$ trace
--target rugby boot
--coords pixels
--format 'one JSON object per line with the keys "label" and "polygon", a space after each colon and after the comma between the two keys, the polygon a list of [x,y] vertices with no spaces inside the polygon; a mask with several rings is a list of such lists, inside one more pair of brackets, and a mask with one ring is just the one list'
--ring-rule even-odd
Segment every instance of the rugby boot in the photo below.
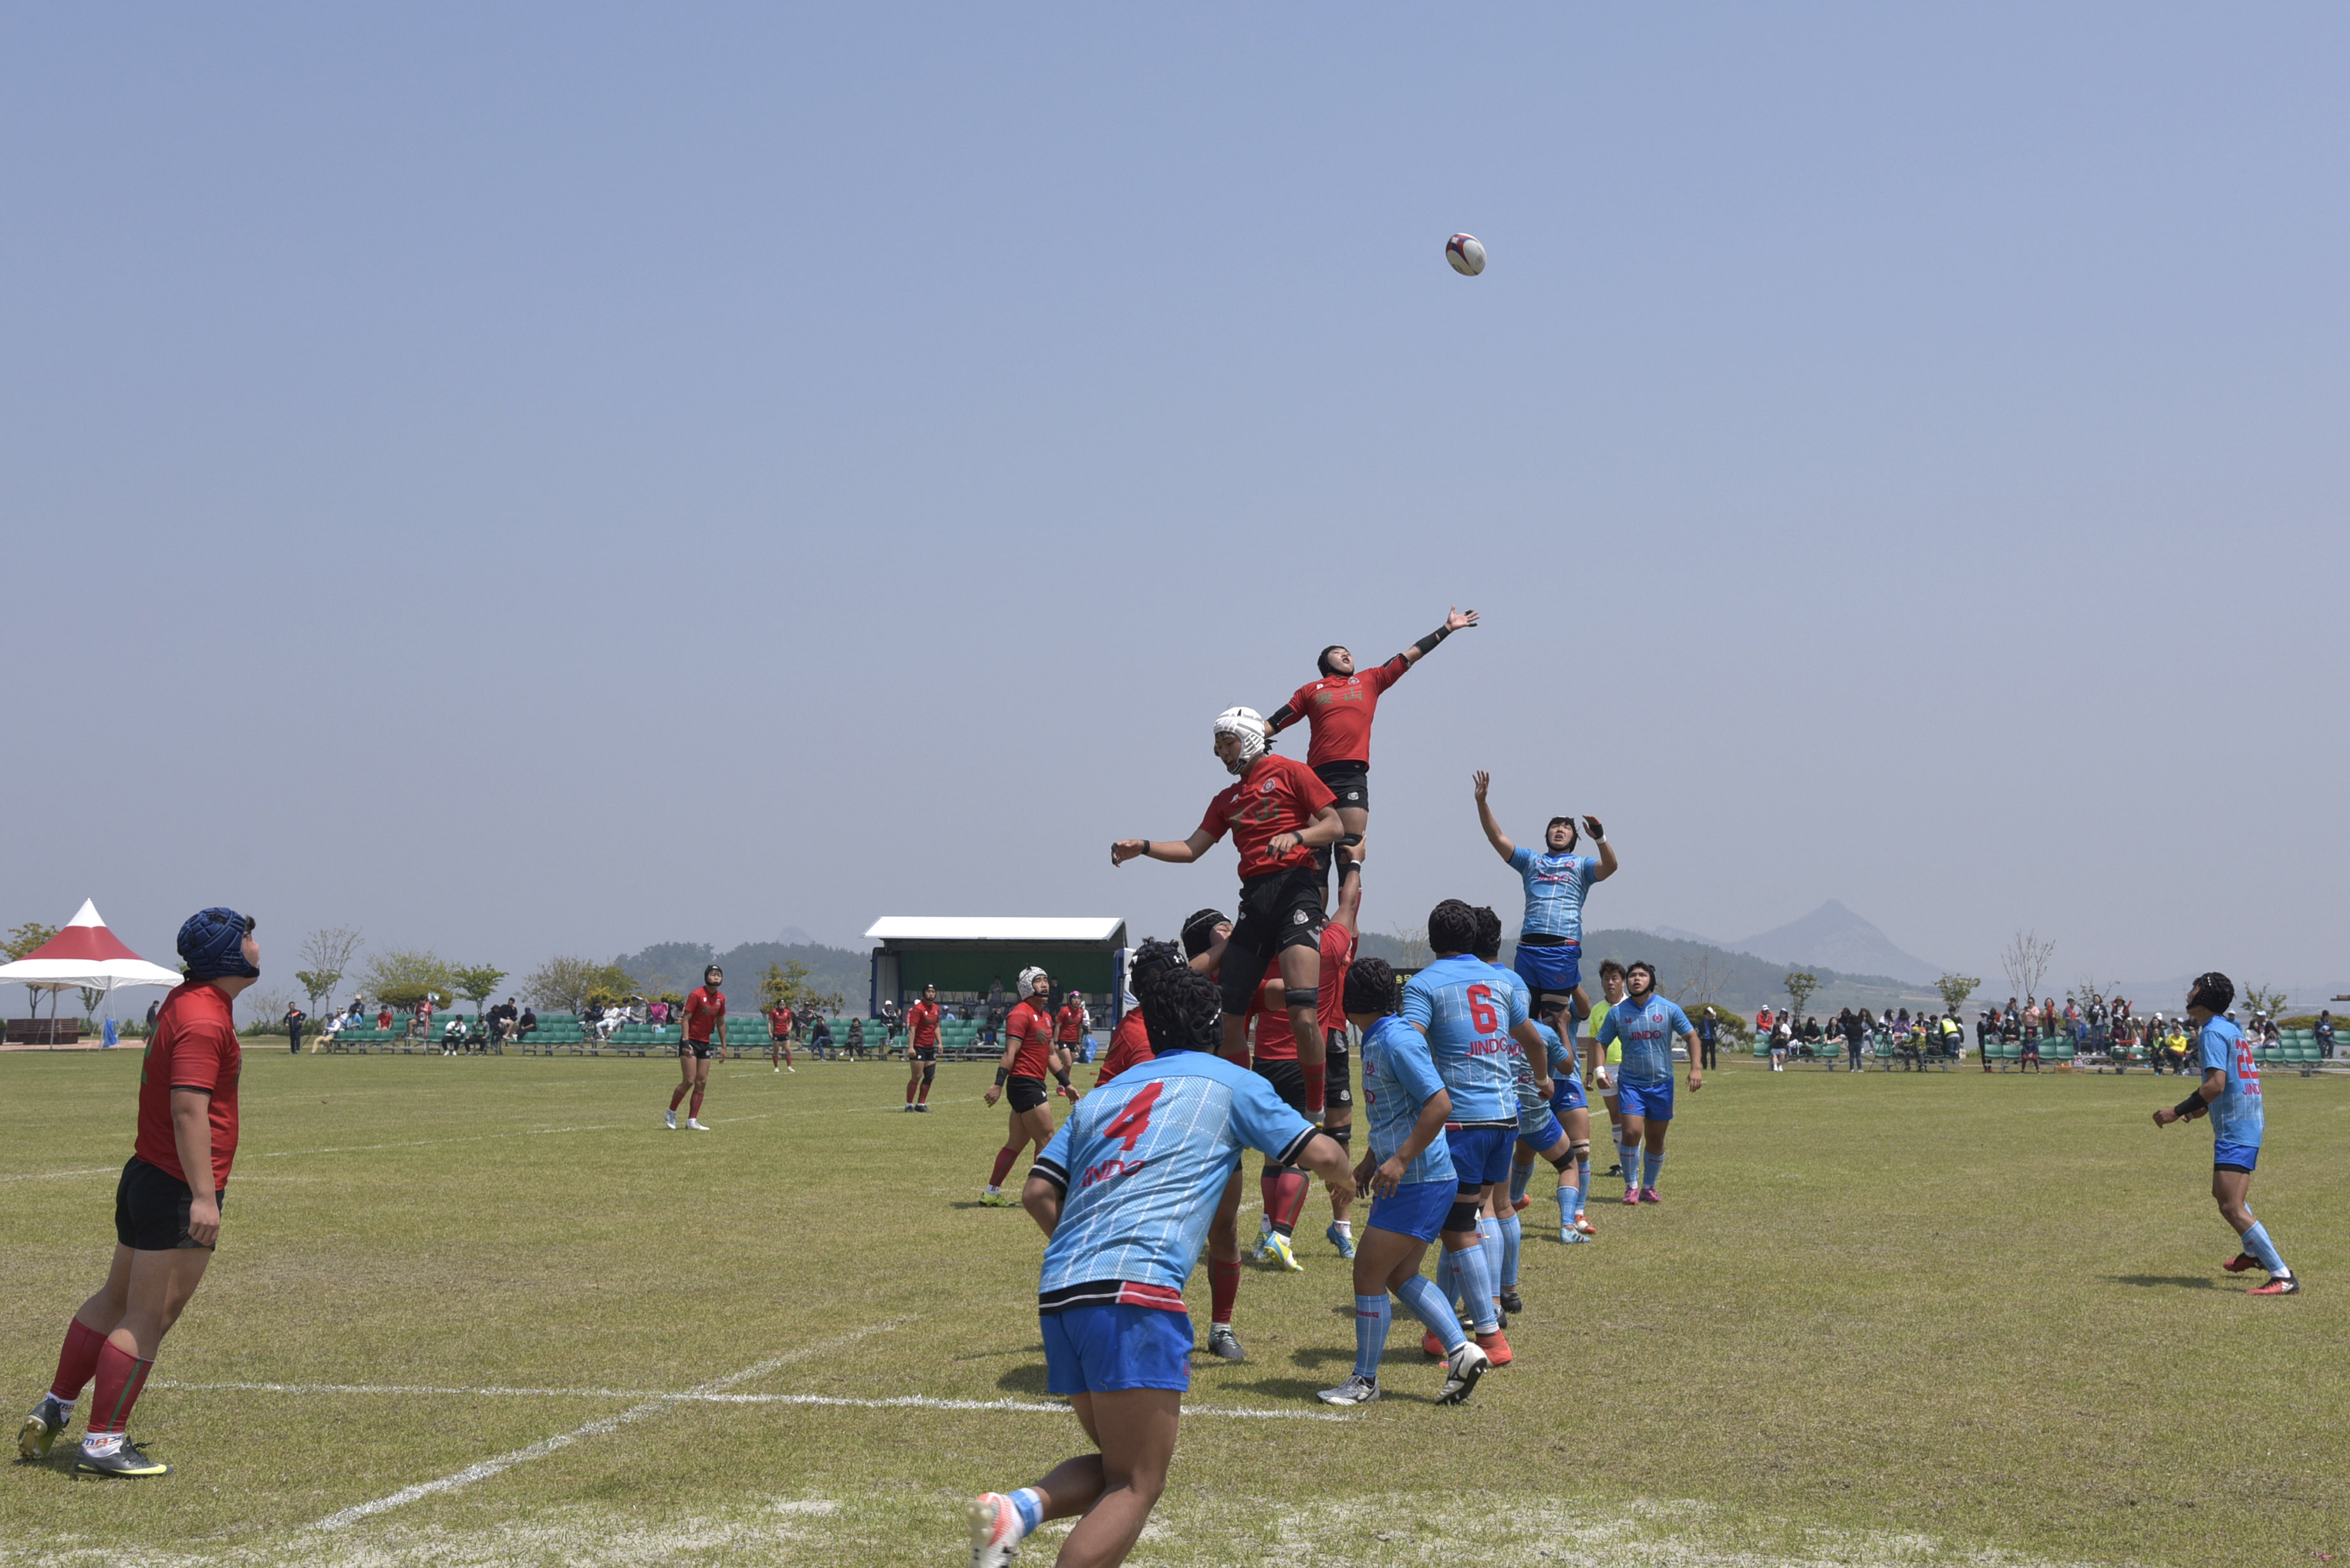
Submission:
{"label": "rugby boot", "polygon": [[1463,1344],[1448,1360],[1447,1376],[1435,1402],[1442,1405],[1456,1405],[1465,1402],[1490,1365],[1489,1357],[1473,1340]]}
{"label": "rugby boot", "polygon": [[94,1474],[130,1478],[160,1477],[171,1473],[169,1466],[150,1458],[125,1438],[109,1451],[94,1452],[85,1446],[73,1467],[76,1474]]}
{"label": "rugby boot", "polygon": [[26,1417],[20,1431],[19,1443],[20,1457],[27,1460],[39,1460],[47,1458],[55,1441],[63,1433],[71,1419],[73,1407],[46,1394]]}

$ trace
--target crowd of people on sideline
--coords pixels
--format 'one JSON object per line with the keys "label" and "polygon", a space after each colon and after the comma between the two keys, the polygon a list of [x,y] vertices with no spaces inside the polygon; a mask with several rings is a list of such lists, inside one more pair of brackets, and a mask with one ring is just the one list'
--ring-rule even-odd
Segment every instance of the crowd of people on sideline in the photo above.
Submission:
{"label": "crowd of people on sideline", "polygon": [[[1972,1044],[1983,1069],[2043,1071],[2045,1043],[2063,1039],[2074,1057],[2102,1061],[2125,1073],[2132,1062],[2142,1062],[2158,1074],[2192,1071],[2193,1033],[2184,1013],[2139,1013],[2128,998],[2092,998],[2085,1003],[2068,994],[2062,1002],[2028,996],[1982,1007],[1972,1021]],[[1957,1013],[1886,1008],[1879,1016],[1846,1006],[1824,1023],[1815,1015],[1797,1016],[1764,1006],[1754,1016],[1755,1037],[1765,1044],[1772,1071],[1783,1071],[1787,1060],[1844,1061],[1848,1071],[1859,1071],[1870,1058],[1910,1071],[1954,1063],[1966,1057],[1969,1031]],[[2256,1044],[2278,1044],[2282,1036],[2278,1020],[2256,1008],[2240,1023],[2232,1009],[2225,1016]],[[2319,1012],[2311,1031],[2321,1058],[2332,1060],[2336,1034],[2329,1009]]]}

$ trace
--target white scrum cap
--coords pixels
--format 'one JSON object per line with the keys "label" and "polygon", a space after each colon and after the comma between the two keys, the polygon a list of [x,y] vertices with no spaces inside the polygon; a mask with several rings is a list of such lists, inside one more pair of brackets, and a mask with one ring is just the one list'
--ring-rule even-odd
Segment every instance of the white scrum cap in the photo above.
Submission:
{"label": "white scrum cap", "polygon": [[1244,706],[1235,706],[1223,711],[1215,719],[1214,731],[1217,735],[1232,734],[1241,741],[1241,753],[1237,765],[1231,770],[1237,774],[1244,771],[1264,753],[1266,747],[1263,718],[1253,710]]}
{"label": "white scrum cap", "polygon": [[1040,967],[1032,966],[1022,971],[1018,978],[1019,993],[1024,997],[1033,992],[1035,981],[1039,979],[1046,976],[1046,971]]}

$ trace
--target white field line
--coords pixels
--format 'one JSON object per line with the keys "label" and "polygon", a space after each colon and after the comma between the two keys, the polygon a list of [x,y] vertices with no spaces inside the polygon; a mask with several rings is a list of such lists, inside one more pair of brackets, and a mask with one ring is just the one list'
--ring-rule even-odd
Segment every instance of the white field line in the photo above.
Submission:
{"label": "white field line", "polygon": [[[643,1389],[306,1384],[252,1382],[203,1383],[153,1381],[149,1387],[183,1391],[276,1393],[297,1396],[381,1396],[601,1399],[628,1398],[659,1402],[831,1407],[870,1409],[915,1408],[957,1411],[1004,1411],[1067,1415],[1071,1408],[1064,1404],[1003,1398],[984,1400],[914,1396],[857,1397],[802,1394],[731,1393],[712,1385],[675,1392]],[[1252,1418],[1347,1421],[1347,1415],[1315,1410],[1186,1405],[1183,1414]],[[739,1381],[753,1375],[745,1372],[720,1382]]]}
{"label": "white field line", "polygon": [[458,1489],[626,1425],[669,1413],[682,1403],[716,1394],[781,1367],[908,1324],[916,1318],[903,1315],[781,1355],[683,1392],[660,1395],[618,1414],[593,1420],[565,1433],[474,1464],[448,1475],[329,1515],[308,1527],[315,1531],[338,1531],[370,1516],[437,1493]]}
{"label": "white field line", "polygon": [[113,1167],[36,1173],[22,1173],[0,1176],[0,1180],[7,1181],[64,1179],[111,1174],[120,1176],[120,1167]]}

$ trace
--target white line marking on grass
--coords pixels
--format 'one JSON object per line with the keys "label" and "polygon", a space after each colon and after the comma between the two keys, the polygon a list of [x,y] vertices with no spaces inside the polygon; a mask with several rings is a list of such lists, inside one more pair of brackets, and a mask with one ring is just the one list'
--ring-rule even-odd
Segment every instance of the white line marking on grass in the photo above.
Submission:
{"label": "white line marking on grass", "polygon": [[904,1315],[775,1356],[735,1373],[707,1382],[683,1393],[660,1395],[615,1415],[590,1421],[567,1432],[477,1463],[446,1476],[403,1489],[385,1497],[340,1511],[310,1525],[312,1531],[338,1531],[370,1516],[434,1494],[461,1488],[629,1424],[668,1413],[681,1403],[716,1394],[781,1367],[905,1325],[916,1320]]}
{"label": "white line marking on grass", "polygon": [[[301,1384],[252,1382],[198,1383],[154,1381],[150,1387],[184,1391],[280,1393],[299,1396],[433,1396],[474,1397],[629,1398],[660,1402],[830,1407],[871,1409],[907,1408],[1069,1414],[1068,1405],[1004,1398],[984,1400],[915,1396],[858,1397],[803,1394],[733,1393],[707,1385],[677,1393],[647,1389]],[[1313,1410],[1187,1405],[1183,1414],[1237,1417],[1347,1421],[1347,1415]],[[739,1373],[732,1381],[752,1376]]]}
{"label": "white line marking on grass", "polygon": [[21,1173],[0,1177],[0,1180],[13,1181],[17,1180],[53,1179],[109,1174],[120,1175],[120,1167],[35,1173]]}
{"label": "white line marking on grass", "polygon": [[299,1155],[374,1151],[385,1149],[466,1142],[487,1141],[491,1139],[604,1130],[618,1130],[623,1124],[600,1125],[527,1129],[494,1134],[384,1143],[363,1146],[334,1146],[306,1149],[269,1151],[255,1158],[282,1158]]}

